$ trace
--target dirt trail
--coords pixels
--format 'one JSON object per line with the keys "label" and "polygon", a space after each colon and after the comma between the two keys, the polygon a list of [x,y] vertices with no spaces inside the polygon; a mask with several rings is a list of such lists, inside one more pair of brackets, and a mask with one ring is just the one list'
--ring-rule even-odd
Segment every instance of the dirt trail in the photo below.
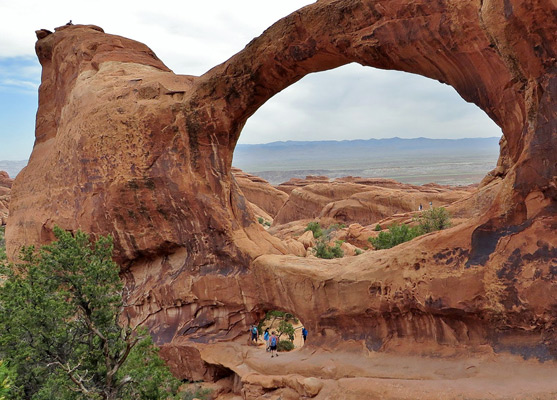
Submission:
{"label": "dirt trail", "polygon": [[278,388],[280,383],[295,379],[317,378],[323,390],[314,399],[338,398],[347,399],[383,399],[472,400],[489,399],[552,400],[557,399],[557,364],[553,362],[542,363],[509,355],[485,355],[463,358],[431,358],[371,352],[367,355],[355,352],[331,352],[306,346],[296,351],[282,353],[275,359],[266,352],[263,344],[257,347],[234,343],[228,367],[237,372],[244,382],[268,387],[270,378]]}

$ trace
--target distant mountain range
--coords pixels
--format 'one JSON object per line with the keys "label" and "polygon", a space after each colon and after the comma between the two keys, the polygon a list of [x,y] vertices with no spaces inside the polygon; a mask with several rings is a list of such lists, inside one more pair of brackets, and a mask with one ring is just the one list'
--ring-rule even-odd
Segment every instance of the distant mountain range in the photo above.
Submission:
{"label": "distant mountain range", "polygon": [[27,165],[28,161],[28,160],[11,161],[7,160],[0,160],[0,171],[6,171],[11,178],[15,178],[18,173]]}
{"label": "distant mountain range", "polygon": [[[303,178],[308,175],[325,175],[331,178],[351,176],[391,178],[406,183],[420,184],[432,182],[443,184],[465,185],[479,182],[485,174],[495,167],[499,153],[499,137],[489,138],[441,139],[416,138],[412,139],[393,138],[387,139],[329,141],[291,141],[262,144],[237,144],[234,154],[233,165],[245,171],[261,177],[273,184],[279,184],[293,177]],[[13,179],[25,165],[27,160],[20,161],[0,161],[0,170],[5,170]]]}
{"label": "distant mountain range", "polygon": [[260,176],[273,184],[281,183],[293,177],[303,178],[307,175],[326,175],[332,178],[350,175],[354,176],[392,178],[407,183],[421,184],[431,182],[446,184],[467,184],[479,182],[484,175],[495,167],[499,153],[499,137],[489,138],[443,139],[430,139],[426,138],[404,139],[400,138],[333,141],[291,141],[262,144],[237,144],[234,154],[233,165],[247,172]]}

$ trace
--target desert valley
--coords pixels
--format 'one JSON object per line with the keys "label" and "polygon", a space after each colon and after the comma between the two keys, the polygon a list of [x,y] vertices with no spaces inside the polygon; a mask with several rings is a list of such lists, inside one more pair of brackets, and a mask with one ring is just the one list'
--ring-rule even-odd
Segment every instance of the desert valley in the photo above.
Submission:
{"label": "desert valley", "polygon": [[[123,283],[120,325],[145,328],[172,374],[183,382],[199,385],[206,397],[220,400],[285,399],[532,399],[547,400],[557,398],[557,86],[554,4],[548,0],[519,0],[468,2],[319,0],[278,21],[237,54],[200,76],[174,74],[144,43],[106,33],[96,25],[67,25],[37,32],[36,52],[43,68],[33,152],[26,167],[14,179],[0,171],[0,221],[5,230],[6,259],[17,263],[21,246],[40,246],[54,241],[58,227],[75,235],[84,230],[94,238],[113,237],[113,258]],[[489,140],[499,159],[486,160],[477,147],[479,169],[445,154],[440,167],[430,169],[435,157],[429,153],[415,166],[403,151],[394,163],[405,171],[383,173],[394,165],[378,156],[367,165],[346,159],[329,168],[291,167],[296,172],[285,180],[279,166],[291,149],[272,158],[260,147],[248,167],[237,162],[238,140],[247,119],[272,96],[309,74],[351,63],[418,74],[450,84],[466,100],[477,105],[502,128],[503,137]],[[293,350],[269,353],[260,339],[252,343],[249,330],[259,326],[291,335]],[[87,370],[57,362],[78,391],[87,399]],[[322,160],[323,154],[299,150]],[[308,330],[306,342],[299,333]]]}

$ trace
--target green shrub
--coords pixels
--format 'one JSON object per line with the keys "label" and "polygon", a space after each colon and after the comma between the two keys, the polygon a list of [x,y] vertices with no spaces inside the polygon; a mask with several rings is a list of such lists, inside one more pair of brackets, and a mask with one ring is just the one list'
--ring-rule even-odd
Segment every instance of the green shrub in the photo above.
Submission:
{"label": "green shrub", "polygon": [[375,228],[373,229],[376,231],[382,231],[382,228],[380,224],[376,224]]}
{"label": "green shrub", "polygon": [[6,259],[5,245],[4,232],[4,226],[0,227],[0,266]]}
{"label": "green shrub", "polygon": [[314,221],[309,223],[304,231],[304,232],[308,231],[312,231],[313,233],[314,238],[316,238],[316,239],[322,236],[323,234],[323,232],[319,222]]}
{"label": "green shrub", "polygon": [[204,389],[199,387],[197,388],[191,389],[187,389],[181,393],[181,395],[180,399],[183,400],[192,400],[196,399],[205,400],[211,398],[210,395],[212,391],[211,389]]}
{"label": "green shrub", "polygon": [[294,340],[294,334],[295,332],[294,328],[292,324],[283,320],[283,321],[280,322],[277,330],[279,334],[278,336],[279,338],[284,334],[288,336],[290,340]]}
{"label": "green shrub", "polygon": [[264,219],[261,217],[259,217],[258,220],[259,223],[263,225],[264,223]]}
{"label": "green shrub", "polygon": [[381,231],[378,236],[374,238],[372,237],[368,238],[368,240],[377,250],[382,249],[386,249],[391,248],[397,245],[413,239],[421,234],[420,228],[416,227],[411,227],[405,224],[400,225],[394,224],[389,227],[388,231]]}
{"label": "green shrub", "polygon": [[10,389],[12,385],[12,377],[13,373],[6,365],[1,359],[0,361],[0,400],[5,400],[10,394]]}
{"label": "green shrub", "polygon": [[422,212],[420,216],[415,219],[418,223],[419,228],[422,233],[427,233],[445,229],[450,227],[451,225],[449,212],[443,207],[436,207],[429,210]]}
{"label": "green shrub", "polygon": [[328,227],[328,230],[332,231],[342,229],[346,227],[346,225],[342,223],[335,223],[337,224],[333,224]]}
{"label": "green shrub", "polygon": [[294,349],[294,345],[292,341],[288,340],[280,340],[277,346],[277,351],[282,352],[286,352],[290,351]]}
{"label": "green shrub", "polygon": [[355,251],[355,255],[359,255],[363,254],[363,251],[362,250],[357,248]]}
{"label": "green shrub", "polygon": [[342,241],[336,241],[334,247],[329,246],[324,240],[319,240],[313,250],[316,257],[324,259],[343,258],[344,254],[343,250],[341,249]]}

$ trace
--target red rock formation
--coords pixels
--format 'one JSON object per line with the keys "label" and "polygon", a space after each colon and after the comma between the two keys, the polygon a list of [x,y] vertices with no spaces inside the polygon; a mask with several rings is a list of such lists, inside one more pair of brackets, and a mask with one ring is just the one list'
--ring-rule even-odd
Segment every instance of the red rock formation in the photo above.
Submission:
{"label": "red rock formation", "polygon": [[0,171],[0,225],[7,225],[7,219],[9,212],[10,193],[13,181],[5,171]]}
{"label": "red rock formation", "polygon": [[288,181],[280,184],[276,188],[284,192],[290,194],[294,189],[307,186],[311,184],[320,183],[329,183],[331,179],[326,176],[316,176],[308,175],[305,179],[297,178],[292,178]]}
{"label": "red rock formation", "polygon": [[273,218],[288,199],[288,195],[284,192],[275,188],[262,178],[244,172],[236,168],[232,168],[232,172],[235,179],[247,200],[261,208]]}
{"label": "red rock formation", "polygon": [[346,223],[357,222],[365,225],[375,223],[393,214],[417,211],[420,204],[425,208],[429,207],[429,201],[434,207],[445,206],[458,200],[470,197],[473,187],[450,187],[432,184],[420,186],[399,183],[392,180],[357,178],[341,178],[330,183],[308,184],[304,185],[304,180],[297,180],[297,188],[291,191],[288,200],[280,210],[274,220],[274,224],[282,224],[301,219],[309,219],[321,217],[331,218],[339,222]]}
{"label": "red rock formation", "polygon": [[[241,364],[222,363],[230,346],[219,343],[241,336],[247,326],[269,309],[293,310],[316,337],[313,346],[343,348],[437,354],[460,353],[490,349],[549,359],[557,358],[557,281],[555,271],[557,263],[557,192],[556,43],[557,21],[552,0],[491,0],[460,2],[413,0],[320,0],[278,21],[236,55],[200,77],[174,75],[145,45],[105,33],[95,26],[67,26],[52,34],[41,30],[36,48],[43,70],[36,129],[36,142],[28,167],[14,180],[7,233],[8,252],[13,256],[21,245],[48,242],[53,225],[115,236],[116,254],[131,294],[129,312],[134,321],[148,326],[174,371],[185,377],[214,379],[235,371],[246,385],[246,398],[259,396]],[[506,148],[497,176],[501,184],[486,213],[445,232],[430,234],[396,248],[333,261],[286,256],[287,249],[257,224],[231,175],[232,152],[245,122],[267,99],[308,74],[351,63],[415,73],[447,83],[465,99],[483,109],[503,130]],[[314,373],[325,382],[332,377],[350,389],[349,377],[324,363]],[[293,389],[297,382],[277,378],[272,385]],[[309,382],[298,391],[314,396]],[[456,385],[449,391],[456,399],[463,387]],[[546,386],[539,398],[557,389]],[[407,382],[402,388],[414,394]]]}

